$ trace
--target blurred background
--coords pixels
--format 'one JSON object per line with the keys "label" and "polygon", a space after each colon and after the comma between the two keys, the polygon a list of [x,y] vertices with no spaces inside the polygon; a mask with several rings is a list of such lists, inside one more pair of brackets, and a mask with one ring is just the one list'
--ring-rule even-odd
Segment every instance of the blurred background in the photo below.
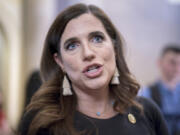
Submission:
{"label": "blurred background", "polygon": [[102,8],[106,12],[122,35],[126,43],[126,56],[127,62],[132,72],[140,83],[143,86],[148,84],[158,77],[157,60],[162,47],[169,43],[180,43],[180,0],[140,0],[136,1],[130,0],[115,0],[111,1],[99,0],[23,0],[0,0],[0,90],[2,107],[6,121],[11,128],[16,129],[24,109],[26,93],[27,83],[32,72],[39,69],[40,58],[41,56],[44,39],[51,24],[59,12],[70,5],[81,2],[81,3],[94,4]]}

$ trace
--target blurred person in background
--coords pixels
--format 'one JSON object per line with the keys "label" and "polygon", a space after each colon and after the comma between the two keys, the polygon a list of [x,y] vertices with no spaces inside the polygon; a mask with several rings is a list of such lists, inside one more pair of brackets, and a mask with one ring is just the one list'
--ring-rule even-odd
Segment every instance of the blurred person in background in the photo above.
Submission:
{"label": "blurred person in background", "polygon": [[40,76],[40,71],[38,70],[34,70],[36,71],[33,71],[30,75],[26,85],[26,89],[25,100],[25,107],[29,104],[31,99],[34,94],[40,87],[42,83]]}
{"label": "blurred person in background", "polygon": [[144,88],[140,94],[141,95],[154,100],[159,106],[167,121],[168,127],[171,134],[172,135],[180,135],[180,44],[168,44],[162,51],[161,55],[158,62],[158,67],[160,70],[161,75],[160,78],[147,88]]}
{"label": "blurred person in background", "polygon": [[153,103],[146,99],[136,97],[140,86],[132,77],[125,61],[122,40],[117,30],[105,13],[99,8],[93,5],[77,4],[66,9],[58,15],[49,30],[45,42],[41,62],[41,72],[43,80],[43,84],[33,97],[21,124],[20,133],[22,135],[168,135],[164,119],[157,107]]}
{"label": "blurred person in background", "polygon": [[3,105],[2,92],[0,92],[0,135],[10,135],[11,133],[10,128],[6,119],[5,114],[3,110]]}
{"label": "blurred person in background", "polygon": [[[24,114],[25,110],[25,109],[28,105],[30,103],[31,99],[34,94],[40,87],[42,83],[40,76],[40,71],[38,70],[34,70],[30,75],[27,82],[26,86],[25,101],[24,105],[23,112],[20,119],[21,120]],[[19,120],[18,129],[20,128],[20,122]]]}

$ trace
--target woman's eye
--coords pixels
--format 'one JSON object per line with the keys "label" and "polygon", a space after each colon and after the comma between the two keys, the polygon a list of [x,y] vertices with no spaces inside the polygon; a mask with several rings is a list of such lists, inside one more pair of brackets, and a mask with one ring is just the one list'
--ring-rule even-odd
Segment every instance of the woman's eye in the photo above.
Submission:
{"label": "woman's eye", "polygon": [[71,50],[69,51],[76,49],[78,45],[77,43],[70,43],[66,46],[66,50]]}
{"label": "woman's eye", "polygon": [[92,38],[92,42],[97,43],[102,43],[104,38],[102,36],[98,35],[97,35]]}

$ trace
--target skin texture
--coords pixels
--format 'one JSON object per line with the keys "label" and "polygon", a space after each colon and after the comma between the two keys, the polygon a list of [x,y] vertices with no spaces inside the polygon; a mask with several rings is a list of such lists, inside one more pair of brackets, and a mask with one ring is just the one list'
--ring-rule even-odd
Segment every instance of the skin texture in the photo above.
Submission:
{"label": "skin texture", "polygon": [[180,80],[180,54],[175,53],[171,51],[169,52],[167,52],[164,56],[163,55],[159,61],[159,66],[162,76],[163,81],[164,81],[171,87],[175,87],[177,82],[179,82]]}
{"label": "skin texture", "polygon": [[[76,18],[71,20],[67,25],[61,38],[60,49],[61,56],[55,54],[54,57],[57,63],[67,74],[72,83],[72,86],[78,98],[78,105],[77,109],[81,112],[93,117],[97,117],[95,112],[102,112],[101,118],[108,118],[113,116],[118,113],[114,111],[112,105],[112,100],[109,93],[109,84],[113,75],[115,71],[116,64],[115,59],[115,54],[112,41],[106,31],[103,25],[96,17],[91,14],[86,13]],[[88,76],[83,72],[86,67],[93,64],[98,64],[102,65],[101,68],[100,73],[94,73],[98,75],[91,77]]]}

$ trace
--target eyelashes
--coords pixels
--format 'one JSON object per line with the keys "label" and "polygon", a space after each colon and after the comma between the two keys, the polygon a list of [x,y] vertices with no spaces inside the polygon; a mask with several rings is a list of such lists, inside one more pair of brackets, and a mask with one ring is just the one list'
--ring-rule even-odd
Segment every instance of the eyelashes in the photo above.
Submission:
{"label": "eyelashes", "polygon": [[76,41],[74,41],[69,43],[65,46],[65,50],[70,51],[75,50],[78,46],[78,42]]}
{"label": "eyelashes", "polygon": [[104,37],[100,35],[96,35],[92,37],[91,41],[94,43],[102,43],[104,39]]}
{"label": "eyelashes", "polygon": [[[65,44],[65,50],[68,51],[72,51],[77,49],[80,45],[80,41],[76,40],[71,40],[73,41],[69,41],[69,42]],[[103,42],[105,39],[105,37],[103,35],[97,34],[95,35],[90,36],[90,40],[89,38],[90,43],[97,45],[103,43]]]}

